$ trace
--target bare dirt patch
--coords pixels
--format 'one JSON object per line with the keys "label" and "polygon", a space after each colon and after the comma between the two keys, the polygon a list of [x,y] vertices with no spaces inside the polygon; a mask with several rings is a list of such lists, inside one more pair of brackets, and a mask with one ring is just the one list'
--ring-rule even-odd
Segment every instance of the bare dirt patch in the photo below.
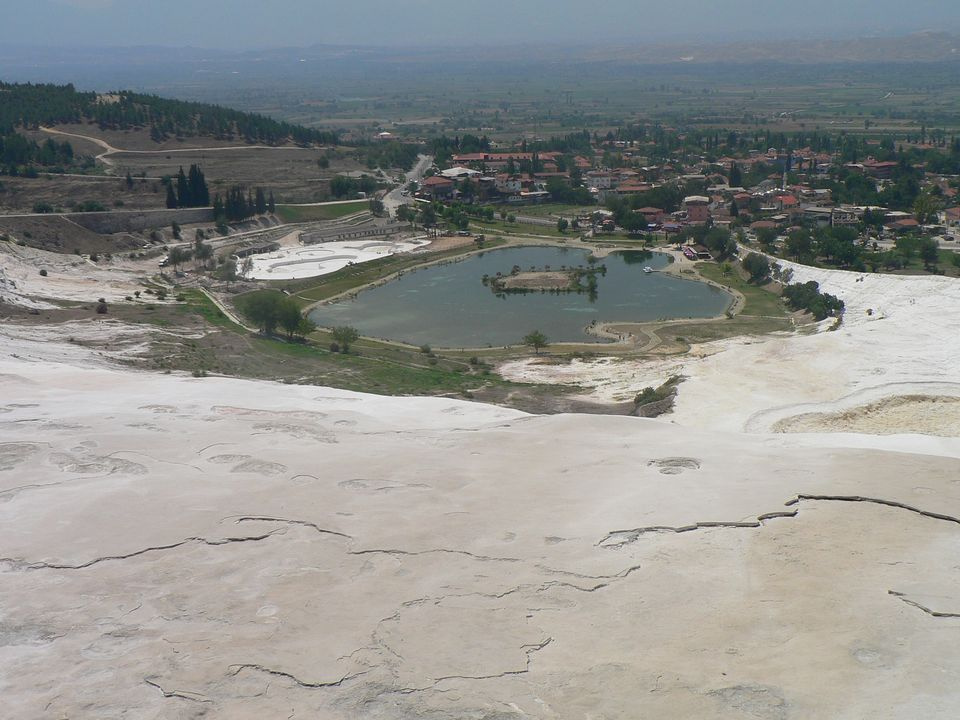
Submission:
{"label": "bare dirt patch", "polygon": [[523,272],[502,278],[497,281],[498,288],[509,290],[533,290],[566,289],[570,287],[573,281],[573,276],[571,272],[559,271],[543,271],[541,272]]}
{"label": "bare dirt patch", "polygon": [[471,238],[455,236],[453,237],[439,237],[431,241],[432,242],[421,251],[425,252],[438,252],[456,249],[473,245],[475,241]]}

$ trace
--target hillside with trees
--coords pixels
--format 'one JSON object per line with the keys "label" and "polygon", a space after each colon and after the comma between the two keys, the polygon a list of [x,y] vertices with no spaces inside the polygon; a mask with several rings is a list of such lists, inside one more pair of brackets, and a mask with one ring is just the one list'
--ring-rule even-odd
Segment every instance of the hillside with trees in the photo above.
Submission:
{"label": "hillside with trees", "polygon": [[167,99],[156,96],[124,91],[103,95],[91,92],[78,92],[73,85],[23,84],[0,83],[0,169],[6,174],[22,174],[35,165],[49,170],[70,167],[75,161],[73,150],[69,143],[49,140],[41,144],[22,135],[19,131],[32,131],[46,125],[95,123],[102,129],[118,130],[149,129],[151,138],[158,143],[171,138],[208,137],[223,140],[275,146],[291,143],[302,145],[337,143],[336,132],[308,128],[256,114],[242,112],[215,105]]}

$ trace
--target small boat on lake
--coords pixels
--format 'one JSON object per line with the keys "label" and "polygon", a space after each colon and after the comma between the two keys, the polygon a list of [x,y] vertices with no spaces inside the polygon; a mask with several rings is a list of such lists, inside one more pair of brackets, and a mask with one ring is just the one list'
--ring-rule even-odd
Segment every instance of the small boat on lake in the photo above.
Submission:
{"label": "small boat on lake", "polygon": [[643,268],[643,272],[646,273],[652,273],[653,271],[652,267],[648,266],[646,266]]}

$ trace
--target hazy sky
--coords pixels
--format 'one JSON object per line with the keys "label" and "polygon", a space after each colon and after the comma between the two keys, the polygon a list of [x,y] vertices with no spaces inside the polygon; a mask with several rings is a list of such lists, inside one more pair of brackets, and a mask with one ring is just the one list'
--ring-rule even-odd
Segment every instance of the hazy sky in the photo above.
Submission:
{"label": "hazy sky", "polygon": [[88,46],[153,44],[226,48],[300,46],[316,44],[373,44],[377,45],[546,43],[578,41],[591,44],[605,40],[651,42],[692,38],[721,39],[729,35],[758,37],[769,41],[778,37],[895,34],[923,29],[960,30],[960,2],[954,0],[598,0],[261,0],[0,0],[4,20],[0,25],[0,43]]}

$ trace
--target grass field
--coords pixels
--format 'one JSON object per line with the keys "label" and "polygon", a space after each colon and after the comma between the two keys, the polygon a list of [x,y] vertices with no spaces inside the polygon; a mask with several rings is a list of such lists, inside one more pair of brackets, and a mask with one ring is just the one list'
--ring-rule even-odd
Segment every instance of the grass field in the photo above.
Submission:
{"label": "grass field", "polygon": [[119,318],[167,329],[205,330],[204,335],[185,337],[170,332],[156,337],[149,355],[140,361],[153,369],[187,371],[199,376],[210,373],[332,387],[388,395],[447,395],[508,405],[535,412],[552,411],[555,401],[569,407],[571,389],[561,386],[516,383],[503,380],[481,360],[453,356],[362,339],[353,345],[349,354],[330,352],[330,335],[323,330],[312,334],[307,342],[288,342],[281,338],[269,338],[248,332],[231,321],[200,291],[184,289],[176,292],[185,299],[177,304],[156,305],[138,304],[115,309]]}
{"label": "grass field", "polygon": [[369,203],[366,199],[350,203],[306,206],[286,205],[277,204],[276,209],[276,214],[284,223],[297,223],[338,219],[339,218],[369,209]]}
{"label": "grass field", "polygon": [[710,262],[704,262],[694,265],[699,273],[707,279],[740,292],[745,297],[745,305],[741,314],[750,315],[759,315],[771,317],[786,317],[790,314],[778,295],[748,282],[740,276],[736,268],[732,269],[729,274],[724,275],[720,265]]}

